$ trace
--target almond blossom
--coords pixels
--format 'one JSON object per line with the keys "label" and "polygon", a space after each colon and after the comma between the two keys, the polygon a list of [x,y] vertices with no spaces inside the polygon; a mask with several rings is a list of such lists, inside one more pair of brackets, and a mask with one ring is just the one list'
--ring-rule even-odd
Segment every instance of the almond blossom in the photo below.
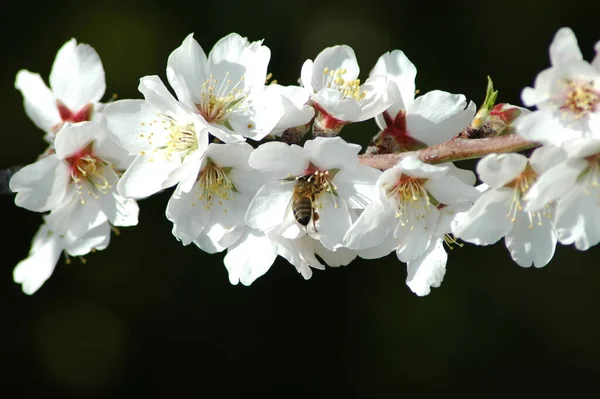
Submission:
{"label": "almond blossom", "polygon": [[496,243],[504,236],[506,246],[515,262],[523,267],[541,267],[547,264],[553,257],[557,241],[557,235],[554,225],[554,214],[555,204],[545,203],[539,211],[529,211],[524,208],[524,198],[540,174],[549,168],[553,158],[552,153],[558,150],[551,147],[543,147],[544,151],[536,150],[530,159],[523,155],[514,153],[504,154],[490,154],[480,160],[477,165],[477,172],[481,180],[486,184],[487,188],[471,209],[457,222],[453,234],[465,241],[478,245],[488,245]]}
{"label": "almond blossom", "polygon": [[378,147],[379,152],[386,153],[411,150],[432,146],[446,141],[455,136],[473,120],[477,106],[471,101],[467,102],[465,96],[460,94],[451,94],[443,91],[435,90],[419,96],[415,99],[415,86],[416,68],[401,50],[395,50],[381,56],[370,73],[369,77],[386,77],[389,82],[388,89],[393,102],[390,107],[377,115],[375,119],[381,131],[374,140],[374,144]]}
{"label": "almond blossom", "polygon": [[104,130],[95,122],[82,122],[64,126],[56,135],[53,153],[32,164],[26,166],[15,174],[10,181],[10,189],[16,193],[15,201],[17,205],[36,212],[51,212],[44,217],[50,231],[61,236],[68,233],[76,237],[82,237],[93,228],[108,221],[114,226],[132,226],[138,223],[138,206],[134,200],[124,198],[117,193],[116,188],[119,177],[117,171],[125,169],[131,161],[127,154],[108,138]]}
{"label": "almond blossom", "polygon": [[358,78],[360,69],[353,49],[346,45],[338,45],[332,47],[328,47],[318,54],[314,61],[306,60],[302,67],[301,74],[301,83],[310,95],[312,104],[316,111],[316,116],[313,128],[315,133],[319,135],[332,136],[337,134],[343,126],[349,123],[367,120],[382,112],[389,107],[393,100],[387,95],[387,79],[382,76],[371,76],[362,84]]}
{"label": "almond blossom", "polygon": [[446,256],[438,251],[444,249],[440,242],[450,231],[448,226],[452,220],[447,216],[440,222],[442,209],[448,215],[454,215],[455,206],[463,207],[471,204],[480,195],[473,186],[476,178],[472,172],[456,168],[453,164],[433,165],[425,164],[412,154],[403,158],[396,166],[383,172],[377,181],[378,195],[366,208],[345,234],[344,241],[347,247],[358,251],[360,257],[370,259],[382,257],[395,250],[399,260],[408,264],[409,275],[407,282],[412,291],[420,295],[429,294],[429,286],[441,283]]}
{"label": "almond blossom", "polygon": [[132,198],[144,198],[176,184],[190,176],[196,176],[207,148],[209,139],[208,126],[204,120],[189,108],[175,99],[157,76],[146,76],[141,79],[138,89],[144,96],[146,100],[124,100],[116,101],[106,106],[103,122],[119,145],[135,158],[118,183],[118,190],[122,195]]}
{"label": "almond blossom", "polygon": [[[254,150],[249,159],[250,166],[265,173],[268,179],[250,203],[245,219],[248,226],[263,231],[286,248],[288,257],[284,256],[302,272],[305,278],[310,278],[306,267],[325,268],[313,254],[319,254],[323,260],[331,266],[348,264],[356,255],[343,247],[343,237],[356,215],[355,209],[363,209],[375,195],[374,184],[381,171],[359,164],[357,155],[361,146],[347,143],[341,138],[319,138],[305,142],[304,147],[277,142],[266,143]],[[294,204],[294,198],[304,199],[305,215],[300,216],[298,208]],[[298,191],[299,184],[307,191]]]}
{"label": "almond blossom", "polygon": [[279,97],[269,95],[264,89],[267,76],[267,68],[270,58],[270,50],[259,41],[252,42],[236,33],[231,33],[218,41],[207,56],[192,34],[187,36],[180,47],[172,52],[168,60],[167,77],[179,100],[203,118],[209,126],[210,133],[224,142],[229,142],[233,139],[241,140],[246,137],[256,140],[260,140],[270,133],[282,116],[282,110],[276,106]]}
{"label": "almond blossom", "polygon": [[523,90],[522,95],[523,103],[527,106],[536,106],[538,110],[517,120],[516,127],[518,134],[529,140],[552,145],[559,146],[569,140],[577,138],[600,138],[600,70],[597,66],[598,61],[594,60],[595,66],[583,60],[575,35],[570,28],[561,28],[556,34],[549,50],[552,67],[540,72],[536,78],[533,88],[528,87]]}
{"label": "almond blossom", "polygon": [[68,256],[83,256],[95,250],[103,250],[108,246],[110,238],[110,226],[107,221],[92,228],[81,237],[76,237],[69,233],[62,236],[53,233],[45,223],[39,228],[32,241],[32,245],[28,257],[18,263],[14,269],[13,274],[14,281],[22,285],[23,292],[29,295],[34,294],[51,276],[63,252],[67,258],[67,263],[71,262]]}
{"label": "almond blossom", "polygon": [[102,109],[101,99],[106,91],[105,74],[100,58],[94,49],[86,44],[80,44],[73,38],[66,42],[57,52],[49,77],[50,88],[45,84],[40,75],[23,69],[19,71],[16,77],[15,86],[22,94],[26,113],[36,126],[46,132],[45,138],[48,143],[52,144],[56,132],[67,122],[73,123],[92,120],[98,111]]}
{"label": "almond blossom", "polygon": [[545,148],[536,149],[537,156],[545,158],[545,162],[549,165],[526,194],[526,209],[530,211],[539,211],[548,203],[557,202],[555,222],[559,243],[566,245],[574,244],[578,250],[586,250],[600,242],[600,140],[588,139],[576,139],[564,143],[563,147],[564,151],[549,151]]}

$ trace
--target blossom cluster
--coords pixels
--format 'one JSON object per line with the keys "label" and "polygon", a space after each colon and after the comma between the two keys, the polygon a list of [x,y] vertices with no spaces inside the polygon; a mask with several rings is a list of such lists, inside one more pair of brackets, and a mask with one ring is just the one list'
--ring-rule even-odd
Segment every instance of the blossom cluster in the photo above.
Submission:
{"label": "blossom cluster", "polygon": [[[207,253],[227,252],[223,259],[231,283],[248,285],[267,272],[279,255],[288,261],[307,280],[315,270],[347,265],[358,256],[369,260],[393,253],[407,266],[407,287],[421,297],[442,283],[448,258],[447,249],[469,243],[488,246],[503,238],[514,261],[521,266],[544,266],[552,259],[557,242],[584,250],[600,242],[600,209],[598,205],[600,162],[600,55],[591,64],[583,60],[571,29],[560,29],[550,47],[551,68],[539,73],[534,87],[523,90],[523,103],[535,111],[509,104],[495,104],[490,95],[479,109],[463,95],[438,90],[416,95],[416,67],[400,49],[382,54],[363,83],[359,78],[360,69],[353,49],[345,44],[327,48],[301,66],[299,85],[284,86],[269,81],[270,49],[260,41],[252,42],[234,32],[219,40],[207,55],[191,33],[167,58],[166,83],[157,75],[141,77],[138,88],[144,99],[122,99],[101,103],[106,88],[103,64],[94,49],[71,38],[57,53],[47,85],[38,74],[23,70],[17,74],[15,86],[22,93],[26,113],[44,133],[48,147],[37,161],[19,170],[9,182],[17,205],[42,214],[44,222],[34,237],[29,256],[15,266],[14,279],[28,295],[36,292],[51,275],[62,253],[69,259],[107,248],[113,230],[138,224],[138,201],[167,189],[173,190],[164,214],[172,224],[172,234],[183,245],[193,244]],[[451,162],[430,165],[419,157],[419,150],[453,141],[458,136],[498,136],[516,133],[536,144],[533,153],[489,153],[479,161],[475,172],[459,168]],[[345,125],[374,119],[379,130],[362,156],[360,145],[346,142],[339,135]],[[365,164],[365,157],[402,153],[400,161],[380,171]]]}

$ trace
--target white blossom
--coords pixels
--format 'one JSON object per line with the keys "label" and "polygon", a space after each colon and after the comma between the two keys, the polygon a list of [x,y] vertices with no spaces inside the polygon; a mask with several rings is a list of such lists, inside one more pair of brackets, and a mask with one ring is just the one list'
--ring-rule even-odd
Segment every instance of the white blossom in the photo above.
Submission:
{"label": "white blossom", "polygon": [[391,100],[387,94],[387,78],[380,76],[369,77],[362,85],[358,78],[360,69],[353,49],[346,45],[337,45],[323,50],[313,61],[309,59],[303,64],[301,72],[301,84],[310,94],[312,103],[318,113],[315,123],[319,129],[337,131],[347,123],[363,121],[372,118],[389,107]]}
{"label": "white blossom", "polygon": [[319,268],[325,267],[314,257],[315,252],[331,266],[347,264],[351,261],[348,251],[343,249],[343,237],[355,216],[355,209],[363,209],[375,195],[375,181],[380,174],[378,170],[359,164],[357,156],[360,146],[347,143],[341,138],[319,138],[307,141],[303,147],[276,142],[264,143],[252,153],[249,160],[250,166],[267,174],[269,180],[261,187],[249,206],[245,219],[248,226],[265,232],[286,249],[285,257],[301,271],[305,278],[311,277],[304,266]]}
{"label": "white blossom", "polygon": [[537,150],[530,159],[520,154],[490,154],[480,160],[477,165],[477,173],[488,188],[454,228],[454,235],[468,242],[478,245],[491,245],[505,237],[505,243],[514,261],[525,268],[530,266],[541,267],[547,264],[553,257],[557,240],[557,235],[554,225],[554,204],[545,204],[540,211],[528,211],[524,209],[524,198],[531,186],[541,173],[548,168],[546,160]]}
{"label": "white blossom", "polygon": [[[472,120],[475,114],[476,107],[472,100],[468,102],[463,94],[453,94],[443,91],[436,90],[426,93],[415,98],[416,91],[415,86],[416,68],[401,50],[395,50],[381,56],[370,73],[370,77],[383,76],[389,80],[388,89],[393,102],[390,107],[376,116],[375,120],[382,131],[379,138],[381,145],[396,146],[404,150],[413,150],[421,147],[432,146],[446,141],[460,133]],[[387,143],[390,139],[394,143]]]}
{"label": "white blossom", "polygon": [[577,138],[600,138],[600,69],[590,64],[583,59],[574,34],[570,28],[561,28],[556,34],[549,50],[552,67],[540,72],[536,78],[534,88],[526,87],[522,93],[523,103],[527,106],[536,106],[538,110],[518,119],[515,126],[518,134],[529,140],[552,145],[559,146],[567,141]]}
{"label": "white blossom", "polygon": [[189,108],[175,99],[157,76],[147,76],[140,79],[139,90],[144,96],[146,100],[120,100],[106,106],[104,122],[116,141],[135,158],[118,183],[118,190],[123,196],[134,198],[144,198],[172,186],[189,177],[197,174],[208,145],[208,126],[204,120]]}
{"label": "white blossom", "polygon": [[192,34],[188,35],[180,47],[172,52],[168,60],[167,77],[179,100],[200,115],[209,125],[210,133],[225,142],[246,137],[256,140],[260,140],[269,134],[281,117],[281,109],[277,105],[278,97],[265,92],[265,83],[267,76],[267,69],[270,58],[270,50],[259,41],[252,42],[236,33],[231,33],[218,41],[207,56]]}
{"label": "white blossom", "polygon": [[74,38],[64,44],[57,52],[49,77],[50,89],[44,82],[40,75],[23,69],[19,71],[16,77],[15,86],[22,94],[26,113],[35,124],[46,133],[45,139],[52,145],[55,133],[67,122],[74,123],[95,119],[96,114],[102,107],[100,101],[105,92],[105,74],[100,58],[94,49],[86,44],[78,44]]}
{"label": "white blossom", "polygon": [[117,193],[116,186],[119,177],[116,171],[125,169],[131,160],[116,144],[109,139],[101,127],[92,121],[73,124],[67,124],[57,133],[54,144],[55,152],[19,170],[10,180],[10,189],[16,193],[15,201],[17,205],[36,212],[52,211],[44,219],[53,233],[60,235],[71,234],[75,237],[82,237],[92,229],[108,221],[114,226],[132,226],[138,223],[138,206],[134,200],[124,198]]}
{"label": "white blossom", "polygon": [[566,142],[563,146],[563,151],[543,147],[534,151],[538,158],[543,158],[548,166],[525,196],[526,204],[526,209],[533,211],[541,210],[548,203],[557,202],[555,223],[559,242],[565,245],[574,244],[577,249],[586,250],[600,242],[600,140],[588,139],[577,139]]}

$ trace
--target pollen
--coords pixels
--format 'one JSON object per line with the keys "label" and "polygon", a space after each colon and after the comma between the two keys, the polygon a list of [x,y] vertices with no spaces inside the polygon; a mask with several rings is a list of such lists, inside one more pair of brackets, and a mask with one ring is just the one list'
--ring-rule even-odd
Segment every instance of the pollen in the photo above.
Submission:
{"label": "pollen", "polygon": [[[189,155],[199,148],[196,132],[193,124],[182,125],[169,116],[163,115],[159,115],[160,119],[147,123],[148,126],[163,132],[159,136],[167,135],[167,140],[165,144],[153,150],[152,154],[164,157],[167,161],[172,161],[174,157],[182,161]],[[151,147],[157,138],[154,131],[144,135],[140,133],[140,138],[145,139]],[[141,151],[140,154],[144,155],[147,152]]]}
{"label": "pollen", "polygon": [[571,80],[566,80],[566,93],[561,106],[560,109],[571,114],[577,119],[581,118],[596,111],[598,106],[600,103],[600,93],[595,91],[591,82],[582,83]]}
{"label": "pollen", "polygon": [[323,71],[323,77],[324,81],[323,87],[330,88],[340,91],[343,95],[343,99],[353,99],[360,102],[366,97],[367,91],[360,89],[360,79],[347,80],[343,77],[348,71],[344,68],[340,68],[333,70],[326,67]]}
{"label": "pollen", "polygon": [[100,195],[107,194],[112,187],[105,175],[106,168],[112,168],[112,165],[96,156],[93,151],[93,142],[87,145],[70,157],[65,159],[69,164],[71,175],[71,180],[75,186],[80,199],[81,204],[85,204],[84,192],[93,198],[98,199]]}
{"label": "pollen", "polygon": [[[513,189],[509,205],[509,210],[506,216],[510,219],[512,223],[516,222],[518,214],[523,211],[523,198],[536,180],[538,176],[531,166],[528,164],[522,173],[516,178],[504,186]],[[544,218],[552,219],[552,212],[549,204],[548,204],[539,211],[531,212],[527,212],[527,216],[529,220],[528,228],[533,229],[535,225],[542,226]]]}
{"label": "pollen", "polygon": [[232,168],[223,168],[218,166],[209,158],[207,158],[207,164],[199,173],[197,177],[196,192],[197,199],[205,203],[205,208],[210,209],[215,202],[222,207],[224,212],[227,213],[227,210],[224,206],[226,202],[232,199],[234,195],[233,193],[237,191],[233,183],[227,174]]}
{"label": "pollen", "polygon": [[430,207],[434,207],[436,204],[432,203],[432,199],[423,185],[428,179],[410,177],[403,174],[398,180],[396,184],[386,189],[388,197],[396,199],[396,218],[400,218],[400,225],[404,227],[409,226],[412,230],[414,221],[423,221],[430,211]]}
{"label": "pollen", "polygon": [[229,78],[229,72],[227,72],[222,80],[218,80],[212,75],[203,82],[201,92],[201,100],[196,106],[198,113],[202,115],[206,121],[219,124],[226,122],[230,114],[235,110],[243,106],[247,97],[246,89],[244,84],[245,80],[244,75],[236,82]]}

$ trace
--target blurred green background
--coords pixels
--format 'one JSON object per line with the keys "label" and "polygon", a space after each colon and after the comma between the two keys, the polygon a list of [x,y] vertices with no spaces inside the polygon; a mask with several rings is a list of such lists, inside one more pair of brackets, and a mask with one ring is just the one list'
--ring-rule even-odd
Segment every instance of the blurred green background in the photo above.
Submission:
{"label": "blurred green background", "polygon": [[[140,202],[140,226],[122,230],[106,250],[87,257],[88,264],[60,262],[51,278],[33,297],[25,296],[11,278],[14,265],[28,254],[30,242],[42,219],[39,215],[14,206],[12,195],[0,197],[0,212],[3,230],[0,276],[0,397],[119,397],[192,395],[199,398],[217,391],[224,395],[254,396],[262,394],[363,397],[367,395],[402,397],[414,394],[455,393],[478,396],[530,392],[539,394],[564,389],[600,393],[597,383],[600,336],[599,247],[583,252],[560,246],[552,262],[542,269],[523,269],[511,261],[503,242],[488,248],[467,245],[451,252],[444,284],[425,298],[415,297],[405,285],[406,268],[393,255],[376,261],[356,261],[347,267],[318,272],[307,282],[287,262],[278,260],[269,272],[250,287],[230,285],[220,255],[205,255],[193,246],[182,247],[171,234],[171,225],[163,214],[171,190]],[[557,28],[568,25],[575,31],[585,57],[591,60],[595,42],[600,39],[598,2],[513,0],[489,2],[453,1],[445,5],[422,1],[307,1],[294,3],[274,0],[213,2],[172,0],[131,3],[116,1],[8,2],[1,10],[0,35],[4,39],[0,78],[0,104],[4,110],[0,168],[32,162],[45,147],[42,135],[24,113],[21,94],[13,88],[16,73],[22,67],[41,74],[46,82],[57,49],[71,37],[94,46],[103,61],[107,82],[106,101],[114,92],[121,98],[138,98],[138,79],[147,74],[165,75],[167,57],[191,31],[207,52],[219,38],[234,30],[252,40],[264,39],[273,52],[270,70],[281,84],[295,84],[305,59],[315,57],[324,47],[346,43],[355,49],[364,77],[383,52],[401,48],[418,67],[417,86],[422,92],[437,89],[460,93],[481,104],[488,73],[493,78],[502,102],[520,103],[520,89],[533,83],[536,74],[549,65],[547,49]],[[365,145],[377,129],[371,121],[344,129],[346,139]]]}

